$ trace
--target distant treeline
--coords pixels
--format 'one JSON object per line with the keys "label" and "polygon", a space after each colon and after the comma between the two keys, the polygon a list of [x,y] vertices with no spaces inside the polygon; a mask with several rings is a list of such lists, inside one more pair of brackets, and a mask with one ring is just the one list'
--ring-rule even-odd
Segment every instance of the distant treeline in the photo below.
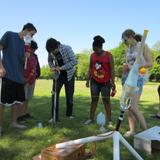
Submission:
{"label": "distant treeline", "polygon": [[[78,64],[77,64],[75,68],[76,68],[76,79],[79,80],[86,80],[87,73],[89,64],[90,56],[90,55],[92,52],[92,50],[86,50],[79,53],[77,53],[76,56]],[[121,73],[122,67],[122,65],[125,61],[125,45],[122,43],[120,43],[118,47],[112,49],[109,51],[113,54],[115,66],[115,73],[117,78],[121,78],[122,72]],[[155,58],[160,55],[160,42],[157,42],[151,50],[151,54],[154,62],[153,67],[149,69],[149,81],[160,81],[160,65],[157,64]],[[53,78],[53,74],[50,70],[48,65],[41,67],[41,74],[40,78],[43,79],[49,79]]]}

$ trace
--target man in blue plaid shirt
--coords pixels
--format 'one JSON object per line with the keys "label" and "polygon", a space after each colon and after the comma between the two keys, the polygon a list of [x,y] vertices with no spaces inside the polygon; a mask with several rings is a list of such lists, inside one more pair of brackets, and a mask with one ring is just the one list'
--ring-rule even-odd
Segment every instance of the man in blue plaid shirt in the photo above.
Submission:
{"label": "man in blue plaid shirt", "polygon": [[[73,118],[73,98],[74,92],[75,72],[75,67],[74,67],[77,63],[74,52],[70,46],[62,44],[58,41],[55,39],[51,38],[47,40],[46,45],[46,49],[48,52],[48,63],[52,71],[59,74],[58,75],[57,78],[54,78],[53,83],[53,91],[56,91],[56,114],[55,112],[56,117],[56,121],[59,121],[59,97],[60,91],[63,85],[65,86],[66,102],[66,107],[67,105],[66,112],[66,116],[70,118],[70,119]],[[53,111],[55,106],[54,105],[54,98],[55,94],[52,94],[52,117],[50,121],[52,122],[53,120]],[[55,79],[57,83],[56,88],[55,87]]]}

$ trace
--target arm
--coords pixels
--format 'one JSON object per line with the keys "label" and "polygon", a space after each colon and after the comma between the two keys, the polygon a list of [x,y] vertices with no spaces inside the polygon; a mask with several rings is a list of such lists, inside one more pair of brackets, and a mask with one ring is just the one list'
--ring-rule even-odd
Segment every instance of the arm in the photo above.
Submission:
{"label": "arm", "polygon": [[41,70],[39,61],[37,55],[36,57],[37,61],[36,70],[36,78],[39,78],[41,74]]}
{"label": "arm", "polygon": [[111,77],[111,83],[112,87],[116,88],[115,87],[115,73],[114,64],[114,60],[112,54],[110,54],[110,63]]}
{"label": "arm", "polygon": [[1,56],[1,52],[3,48],[3,47],[0,43],[0,68],[3,67]]}
{"label": "arm", "polygon": [[48,53],[48,64],[51,70],[54,71],[55,69],[55,61],[53,57],[52,57],[50,53]]}
{"label": "arm", "polygon": [[91,78],[91,66],[92,68],[91,63],[91,56],[90,58],[89,66],[88,70],[86,82],[86,87],[89,87],[89,82]]}
{"label": "arm", "polygon": [[0,43],[0,77],[4,77],[6,73],[6,71],[3,65],[1,57],[1,52],[3,48],[3,47]]}
{"label": "arm", "polygon": [[145,61],[144,67],[147,68],[152,67],[153,63],[153,62],[150,51],[149,47],[146,45],[144,47],[144,53],[143,51],[144,58],[146,62]]}
{"label": "arm", "polygon": [[0,40],[0,77],[4,77],[6,73],[6,71],[3,65],[1,57],[1,52],[5,46],[6,48],[8,43],[8,38],[10,34],[10,32],[6,32],[2,37]]}
{"label": "arm", "polygon": [[68,55],[69,60],[68,63],[67,63],[61,67],[60,66],[61,70],[66,70],[71,68],[77,64],[77,59],[76,61],[75,55],[71,47],[69,45],[66,49],[66,51]]}

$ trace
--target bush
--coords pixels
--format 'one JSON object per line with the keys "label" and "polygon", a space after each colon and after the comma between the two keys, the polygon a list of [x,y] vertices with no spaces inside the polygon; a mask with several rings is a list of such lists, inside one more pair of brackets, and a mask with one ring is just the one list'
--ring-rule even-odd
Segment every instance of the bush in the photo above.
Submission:
{"label": "bush", "polygon": [[50,69],[48,65],[44,66],[41,68],[41,74],[40,79],[53,79],[53,73]]}

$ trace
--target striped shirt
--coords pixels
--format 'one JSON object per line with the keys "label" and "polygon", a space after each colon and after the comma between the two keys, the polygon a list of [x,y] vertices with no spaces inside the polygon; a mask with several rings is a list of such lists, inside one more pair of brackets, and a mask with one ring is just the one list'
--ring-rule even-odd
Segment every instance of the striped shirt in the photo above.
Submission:
{"label": "striped shirt", "polygon": [[[75,68],[74,67],[77,63],[74,52],[73,51],[71,47],[67,45],[61,44],[58,47],[59,51],[62,56],[62,57],[64,64],[65,65],[61,66],[62,71],[63,70],[66,70],[67,74],[67,78],[69,82],[71,80],[75,72]],[[52,68],[54,67],[57,66],[57,62],[55,57],[54,54],[50,53],[48,53],[48,63],[51,69]]]}

